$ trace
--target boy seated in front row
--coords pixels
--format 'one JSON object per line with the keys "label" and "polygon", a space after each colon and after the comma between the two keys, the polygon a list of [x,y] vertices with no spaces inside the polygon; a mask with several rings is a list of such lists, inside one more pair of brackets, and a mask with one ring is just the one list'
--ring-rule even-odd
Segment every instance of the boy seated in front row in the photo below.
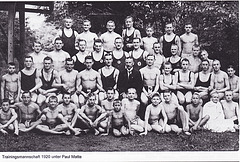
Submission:
{"label": "boy seated in front row", "polygon": [[234,129],[239,130],[239,108],[238,103],[233,101],[233,92],[230,90],[226,91],[225,92],[225,100],[222,100],[220,101],[222,105],[225,118],[225,119],[229,119],[233,121],[234,123]]}
{"label": "boy seated in front row", "polygon": [[[135,99],[136,93],[136,89],[134,88],[129,88],[127,94],[127,98],[122,99],[123,109],[125,112],[128,121],[129,119],[131,126],[130,134],[133,135],[134,131],[141,132],[145,131],[144,130],[144,121],[139,118],[141,117],[137,116],[137,113],[140,107],[140,102]],[[151,129],[150,125],[148,128],[148,131],[152,130]]]}
{"label": "boy seated in front row", "polygon": [[[130,121],[128,121],[123,110],[122,109],[122,103],[119,99],[115,99],[113,102],[113,110],[109,115],[107,129],[107,133],[101,135],[107,135],[109,134],[110,126],[112,126],[112,131],[114,136],[119,137],[123,135],[124,136],[129,134],[130,127]],[[126,127],[126,123],[127,121],[128,127]]]}
{"label": "boy seated in front row", "polygon": [[[191,133],[187,131],[189,131],[188,120],[187,113],[185,112],[183,107],[177,103],[172,101],[172,92],[167,90],[163,92],[164,101],[160,103],[160,107],[161,105],[163,107],[167,117],[167,123],[165,127],[165,130],[167,133],[171,131],[175,132],[178,134],[182,132],[182,131],[187,135],[191,135]],[[165,123],[163,122],[161,121],[161,123]],[[180,128],[181,127],[183,128]]]}
{"label": "boy seated in front row", "polygon": [[60,109],[57,108],[58,104],[58,98],[55,96],[50,96],[48,104],[49,106],[42,111],[40,119],[36,122],[30,127],[25,130],[25,132],[29,131],[36,127],[39,130],[43,132],[54,134],[68,134],[63,131],[63,130],[67,128],[71,130],[76,134],[74,135],[78,135],[81,133],[77,131],[64,119],[64,118],[62,114],[60,114]]}
{"label": "boy seated in front row", "polygon": [[189,119],[190,132],[194,132],[193,131],[201,129],[204,124],[208,121],[210,117],[207,115],[203,117],[202,112],[201,99],[199,94],[195,92],[192,96],[192,103],[187,105],[186,108],[186,109]]}
{"label": "boy seated in front row", "polygon": [[[71,127],[74,127],[77,119],[77,113],[78,115],[77,106],[73,103],[71,103],[71,94],[69,93],[64,93],[62,97],[63,103],[57,106],[57,110],[58,109],[60,114],[59,115],[61,114],[62,116],[68,123]],[[65,124],[63,125],[62,125],[61,129],[57,130],[59,131],[67,129],[69,127]],[[66,134],[70,134],[70,130],[69,129],[66,133]],[[76,130],[76,129],[77,128],[73,129]]]}
{"label": "boy seated in front row", "polygon": [[2,106],[0,110],[0,132],[2,132],[4,134],[8,134],[7,130],[9,130],[14,131],[14,135],[17,135],[18,137],[19,131],[18,129],[17,114],[13,108],[10,108],[10,100],[8,99],[3,99],[2,104]]}
{"label": "boy seated in front row", "polygon": [[94,130],[95,135],[99,135],[100,131],[101,133],[106,132],[107,122],[106,120],[102,121],[107,115],[107,114],[103,108],[96,104],[96,96],[94,93],[90,93],[88,97],[87,103],[83,106],[82,107],[79,111],[79,113],[78,118],[90,129]]}
{"label": "boy seated in front row", "polygon": [[[139,135],[147,135],[147,128],[149,124],[152,129],[153,130],[159,133],[163,133],[165,131],[165,127],[167,122],[167,117],[163,107],[161,106],[160,105],[161,100],[160,95],[158,92],[154,94],[153,95],[151,101],[152,102],[151,104],[147,106],[145,114],[145,131]],[[160,124],[160,117],[162,113],[163,119],[162,127]]]}

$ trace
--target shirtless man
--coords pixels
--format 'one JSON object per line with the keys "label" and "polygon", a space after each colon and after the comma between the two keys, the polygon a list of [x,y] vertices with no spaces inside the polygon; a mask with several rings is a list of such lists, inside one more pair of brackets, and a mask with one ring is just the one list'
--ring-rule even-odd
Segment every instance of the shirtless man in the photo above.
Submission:
{"label": "shirtless man", "polygon": [[77,44],[80,39],[86,40],[87,44],[86,42],[87,48],[86,46],[86,51],[91,52],[93,51],[93,48],[94,40],[98,38],[98,37],[95,33],[91,32],[90,33],[91,23],[89,20],[84,20],[83,23],[83,29],[84,31],[82,33],[78,34],[76,38],[75,47],[77,47]]}
{"label": "shirtless man", "polygon": [[193,89],[194,91],[198,92],[198,93],[202,99],[208,99],[208,94],[210,90],[210,86],[211,76],[212,75],[209,71],[209,61],[207,60],[203,60],[201,63],[201,69],[203,70],[195,74],[195,78],[194,85],[195,85]]}
{"label": "shirtless man", "polygon": [[26,129],[38,124],[38,118],[41,113],[40,109],[38,105],[32,101],[31,102],[31,97],[32,97],[30,92],[23,92],[22,97],[22,102],[16,103],[15,102],[14,106],[19,116],[19,130],[22,131],[26,132],[27,131]]}
{"label": "shirtless man", "polygon": [[161,47],[159,42],[155,42],[153,45],[153,54],[155,55],[155,59],[154,66],[160,70],[162,69],[162,66],[165,61],[166,63],[166,61],[165,57],[161,54],[161,50],[160,52]]}
{"label": "shirtless man", "polygon": [[54,88],[53,86],[53,82],[60,82],[58,72],[52,68],[52,64],[53,62],[52,58],[47,56],[47,57],[44,58],[43,65],[43,70],[42,68],[39,72],[39,77],[41,80],[40,85],[41,83],[41,88],[38,89],[39,94],[38,97],[37,102],[40,108],[44,103],[48,103],[49,96],[56,95],[57,88]]}
{"label": "shirtless man", "polygon": [[64,46],[62,39],[60,38],[56,38],[54,42],[55,50],[51,52],[50,51],[48,56],[52,58],[53,60],[53,69],[58,71],[59,72],[65,69],[64,67],[65,65],[65,60],[68,58],[70,58],[70,55],[66,52],[62,50],[63,44]]}
{"label": "shirtless man", "polygon": [[140,70],[141,75],[143,80],[143,89],[141,95],[141,100],[145,106],[146,104],[147,106],[149,99],[151,99],[153,94],[157,92],[159,88],[159,82],[160,70],[155,67],[154,66],[155,56],[152,54],[148,54],[146,58],[146,62],[147,66],[141,69]]}
{"label": "shirtless man", "polygon": [[[58,105],[57,108],[58,109],[60,114],[58,115],[62,115],[62,117],[66,122],[67,120],[68,124],[72,127],[70,128],[74,127],[77,119],[77,115],[78,113],[77,106],[75,104],[71,103],[71,94],[69,93],[64,93],[63,96],[62,101],[63,99],[63,103]],[[70,127],[65,124],[62,124],[60,128],[58,129],[57,130],[57,131],[61,131],[69,128]],[[67,134],[70,134],[70,132],[68,129]],[[75,132],[77,131],[74,128]]]}
{"label": "shirtless man", "polygon": [[118,98],[119,95],[117,91],[116,92],[117,87],[117,83],[119,74],[119,70],[112,66],[113,58],[113,56],[108,54],[104,56],[104,58],[105,66],[102,68],[98,70],[99,74],[100,74],[103,86],[103,90],[104,88],[105,92],[100,92],[99,95],[99,100],[100,102],[104,100],[106,97],[106,93],[105,93],[108,88],[113,88],[115,90],[115,94],[114,98]]}
{"label": "shirtless man", "polygon": [[133,57],[134,61],[134,68],[138,70],[145,66],[146,64],[145,60],[147,55],[149,54],[148,52],[141,49],[140,47],[141,43],[141,39],[139,38],[133,38],[133,50],[129,52],[129,56],[132,57]]}
{"label": "shirtless man", "polygon": [[234,123],[234,128],[238,130],[239,130],[240,125],[239,124],[239,107],[238,103],[233,101],[232,98],[233,100],[233,92],[231,90],[227,90],[226,92],[225,90],[225,100],[222,100],[220,101],[222,105],[225,118],[225,119],[229,119],[233,121]]}
{"label": "shirtless man", "polygon": [[2,132],[4,134],[8,134],[7,130],[9,130],[14,131],[14,135],[18,136],[19,134],[17,118],[17,114],[13,108],[10,108],[10,100],[8,99],[3,99],[2,104],[0,111],[0,132]]}
{"label": "shirtless man", "polygon": [[[113,110],[109,115],[108,123],[107,128],[107,133],[101,135],[107,135],[109,134],[110,126],[112,127],[112,131],[114,136],[118,137],[123,136],[125,136],[129,134],[129,130],[131,126],[130,127],[130,123],[127,119],[123,110],[122,109],[122,103],[119,99],[115,99],[113,102]],[[127,124],[128,126],[128,127],[126,126]]]}
{"label": "shirtless man", "polygon": [[[159,93],[158,92],[154,94],[153,95],[151,101],[152,102],[151,104],[147,106],[145,114],[145,131],[139,135],[147,135],[147,128],[149,124],[153,131],[156,131],[158,133],[163,133],[165,131],[165,127],[167,123],[167,117],[163,107],[160,106],[161,98]],[[163,117],[163,122],[161,127],[160,123],[160,117],[161,113]]]}
{"label": "shirtless man", "polygon": [[[136,93],[136,89],[132,88],[129,88],[128,90],[127,97],[122,100],[123,109],[126,115],[127,120],[129,120],[131,125],[130,134],[133,135],[134,131],[140,132],[140,133],[144,131],[144,121],[140,119],[140,118],[137,114],[138,111],[140,107],[140,102],[135,99]],[[150,125],[148,128],[148,131],[152,130],[151,129]]]}
{"label": "shirtless man", "polygon": [[94,130],[95,135],[97,135],[101,132],[102,133],[106,132],[107,123],[102,121],[106,116],[107,114],[103,108],[96,104],[96,96],[94,93],[90,93],[88,99],[88,101],[86,105],[82,106],[79,112],[80,118],[78,115],[78,119],[79,118],[85,123],[88,128]]}
{"label": "shirtless man", "polygon": [[[163,92],[167,90],[169,90],[173,92],[176,91],[176,82],[175,75],[173,75],[171,74],[172,68],[172,66],[170,62],[165,62],[163,65],[163,74],[160,75],[159,80],[160,90],[159,90],[161,97],[162,102],[164,100],[163,96]],[[172,101],[176,102],[177,104],[178,102],[178,100],[176,94],[172,93]]]}
{"label": "shirtless man", "polygon": [[47,55],[47,53],[42,51],[42,43],[40,41],[36,41],[33,43],[33,47],[32,47],[34,51],[31,53],[27,55],[31,56],[33,58],[34,66],[34,67],[38,69],[42,69],[43,67],[43,60]]}
{"label": "shirtless man", "polygon": [[230,87],[227,73],[221,70],[220,69],[221,65],[219,60],[214,60],[213,63],[213,72],[211,77],[210,88],[212,90],[216,90],[216,92],[217,92],[219,96],[219,100],[223,98],[224,97],[224,93],[225,91],[230,89]]}
{"label": "shirtless man", "polygon": [[176,88],[177,92],[177,96],[180,104],[189,103],[191,102],[192,95],[192,91],[194,86],[194,73],[188,70],[189,64],[189,60],[185,58],[186,59],[183,59],[181,63],[182,69],[179,71],[175,73],[176,83],[177,83]]}
{"label": "shirtless man", "polygon": [[26,56],[24,59],[24,69],[20,70],[18,74],[20,85],[18,88],[20,89],[20,93],[22,93],[24,91],[29,91],[31,94],[32,98],[31,98],[33,102],[36,102],[37,100],[38,94],[37,96],[36,90],[40,88],[41,87],[40,84],[36,84],[39,83],[41,81],[37,72],[37,69],[33,67],[33,58],[30,56]]}
{"label": "shirtless man", "polygon": [[196,73],[200,71],[201,58],[200,60],[199,56],[200,50],[200,46],[196,45],[193,45],[192,50],[192,55],[186,58],[190,59],[189,60],[190,66],[189,65],[189,70],[193,72],[194,73]]}
{"label": "shirtless man", "polygon": [[103,33],[100,37],[101,41],[102,39],[103,45],[103,49],[106,51],[113,51],[114,49],[114,42],[117,37],[121,37],[120,35],[115,32],[114,33],[115,25],[114,21],[110,20],[111,21],[108,21],[106,26],[107,30],[107,32]]}
{"label": "shirtless man", "polygon": [[188,58],[192,56],[192,48],[194,44],[198,45],[199,44],[198,40],[198,36],[196,34],[192,33],[192,24],[190,22],[186,22],[188,23],[185,23],[185,32],[184,34],[180,36],[180,38],[182,45],[182,52],[181,57],[183,58],[185,58],[190,59]]}
{"label": "shirtless man", "polygon": [[151,54],[155,53],[154,52],[152,46],[153,48],[154,43],[158,42],[157,38],[153,37],[154,30],[153,27],[149,26],[148,27],[147,25],[146,30],[147,37],[143,37],[142,39],[144,50]]}
{"label": "shirtless man", "polygon": [[5,99],[3,98],[8,98],[10,101],[10,103],[18,102],[19,101],[20,93],[20,87],[19,89],[20,84],[18,76],[15,72],[16,71],[16,67],[14,63],[12,62],[11,61],[8,65],[8,73],[2,76],[1,85],[1,100]]}
{"label": "shirtless man", "polygon": [[58,96],[58,101],[62,103],[63,93],[67,92],[71,94],[71,101],[77,105],[78,107],[78,97],[76,93],[76,84],[78,72],[77,71],[73,69],[74,65],[74,61],[70,58],[67,58],[65,62],[66,62],[65,68],[66,69],[60,72],[59,71],[59,76],[61,81],[60,84],[54,84],[53,86],[57,87],[61,87],[62,88],[61,92]]}
{"label": "shirtless man", "polygon": [[90,93],[94,93],[97,97],[96,97],[98,100],[98,96],[99,90],[104,92],[104,89],[102,87],[102,83],[100,74],[96,71],[92,69],[93,61],[93,60],[92,56],[87,56],[86,55],[85,60],[86,69],[77,74],[77,94],[79,94],[79,103],[81,106],[85,104],[86,99]]}
{"label": "shirtless man", "polygon": [[140,38],[140,44],[141,42],[141,34],[139,30],[134,28],[133,25],[134,21],[132,16],[127,16],[125,19],[125,23],[126,29],[123,29],[122,34],[122,36],[124,44],[123,50],[128,52],[133,50],[133,38],[137,38],[136,37]]}
{"label": "shirtless man", "polygon": [[[61,110],[57,108],[58,104],[58,101],[56,96],[51,96],[49,99],[49,107],[46,108],[42,111],[41,116],[41,122],[35,127],[39,130],[47,133],[56,134],[64,134],[68,135],[66,132],[62,131],[62,130],[67,128],[71,130],[76,134],[74,135],[78,135],[81,133],[79,132],[73,128],[72,127],[63,116],[63,114],[60,114],[60,110],[61,112],[63,111],[61,108]],[[60,123],[65,123],[63,124]]]}
{"label": "shirtless man", "polygon": [[78,34],[77,31],[73,30],[72,27],[73,23],[73,19],[68,17],[63,20],[64,22],[64,28],[61,29],[57,34],[57,36],[61,38],[63,42],[63,46],[62,49],[68,53],[69,53],[71,57],[75,55],[77,52],[77,50],[75,48],[75,40]]}
{"label": "shirtless man", "polygon": [[173,23],[171,22],[167,22],[165,26],[165,28],[166,34],[162,36],[161,36],[159,41],[161,45],[161,53],[166,57],[170,57],[172,55],[171,52],[171,46],[172,44],[176,44],[178,46],[179,52],[178,50],[178,55],[180,55],[181,51],[181,42],[179,36],[178,36],[172,31],[174,30]]}
{"label": "shirtless man", "polygon": [[[175,132],[178,134],[182,132],[183,131],[186,135],[190,135],[192,134],[188,132],[189,130],[187,113],[183,110],[185,109],[177,103],[176,102],[172,102],[172,98],[171,91],[166,90],[163,95],[164,99],[164,101],[160,103],[160,107],[161,105],[164,109],[166,113],[167,119],[167,123],[165,127],[165,130],[167,133],[171,131]],[[160,121],[160,124],[163,128],[163,121]],[[162,120],[161,118],[160,120]],[[180,128],[181,127],[183,128]]]}
{"label": "shirtless man", "polygon": [[78,71],[79,72],[83,71],[85,68],[85,63],[84,65],[85,57],[90,54],[88,53],[90,52],[86,51],[86,40],[80,39],[78,42],[79,52],[71,58],[74,60],[74,69]]}
{"label": "shirtless man", "polygon": [[201,105],[201,99],[199,94],[198,93],[194,93],[192,96],[192,103],[186,106],[186,110],[189,118],[189,122],[190,130],[191,132],[201,129],[204,124],[206,124],[210,117],[207,115],[203,117],[202,113],[203,109]]}
{"label": "shirtless man", "polygon": [[213,70],[213,65],[212,67],[213,63],[213,60],[208,58],[209,56],[208,52],[204,49],[203,48],[200,52],[200,56],[201,60],[208,60],[209,62],[209,72],[212,72]]}
{"label": "shirtless man", "polygon": [[235,70],[233,66],[231,64],[227,69],[228,77],[230,86],[230,90],[232,90],[233,94],[233,101],[237,101],[235,102],[239,101],[239,77],[235,75]]}
{"label": "shirtless man", "polygon": [[123,71],[125,68],[125,63],[124,65],[125,59],[129,56],[128,52],[124,51],[123,50],[123,39],[121,37],[117,37],[115,40],[114,44],[115,46],[114,50],[112,51],[113,57],[113,66],[119,70],[119,71]]}

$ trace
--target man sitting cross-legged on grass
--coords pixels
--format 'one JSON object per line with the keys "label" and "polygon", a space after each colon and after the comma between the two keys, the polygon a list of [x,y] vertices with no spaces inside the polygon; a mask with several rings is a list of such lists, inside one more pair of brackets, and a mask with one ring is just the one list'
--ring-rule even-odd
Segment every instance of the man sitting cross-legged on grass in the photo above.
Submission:
{"label": "man sitting cross-legged on grass", "polygon": [[14,131],[14,135],[18,136],[19,132],[18,128],[17,115],[17,114],[13,108],[10,108],[10,100],[8,99],[3,99],[2,104],[0,111],[0,132],[4,134],[8,134],[7,130],[9,130]]}
{"label": "man sitting cross-legged on grass", "polygon": [[[41,118],[35,124],[25,130],[28,131],[34,128],[35,127],[39,130],[43,132],[54,134],[68,134],[63,131],[61,131],[65,128],[68,128],[76,134],[74,135],[78,135],[81,133],[77,131],[64,119],[64,118],[62,114],[60,114],[61,111],[57,108],[58,104],[58,100],[56,96],[51,96],[49,99],[49,107],[45,108],[42,112],[41,114]],[[63,123],[65,124],[60,124]]]}
{"label": "man sitting cross-legged on grass", "polygon": [[[153,130],[159,133],[163,133],[165,130],[165,126],[167,122],[167,117],[163,107],[161,106],[160,105],[161,100],[160,98],[160,94],[158,93],[154,93],[151,99],[151,104],[147,106],[145,114],[145,131],[139,135],[147,135],[147,130],[149,123],[152,130]],[[160,122],[160,116],[162,115],[164,120],[163,121],[161,124],[163,125],[161,127]]]}
{"label": "man sitting cross-legged on grass", "polygon": [[[57,110],[58,108],[60,115],[59,113],[60,117],[62,115],[63,117],[68,123],[71,127],[74,127],[75,124],[77,119],[77,114],[78,114],[77,110],[77,106],[75,104],[71,103],[71,94],[66,92],[67,93],[63,93],[63,98],[62,96],[63,103],[57,106]],[[68,126],[66,124],[62,124],[62,126],[56,131],[59,131],[68,129]],[[66,133],[66,134],[70,134],[70,130],[69,129]],[[75,132],[77,132],[76,128],[75,130],[74,128]]]}
{"label": "man sitting cross-legged on grass", "polygon": [[96,104],[96,96],[94,93],[90,93],[88,97],[87,103],[83,106],[82,107],[79,111],[79,113],[78,118],[84,122],[86,126],[90,129],[94,130],[95,135],[98,135],[101,131],[101,133],[106,132],[107,123],[105,119],[105,121],[101,121],[106,117],[107,114],[103,108]]}
{"label": "man sitting cross-legged on grass", "polygon": [[[101,135],[107,135],[109,134],[110,126],[112,127],[112,131],[114,136],[118,137],[127,135],[129,134],[129,130],[131,126],[130,125],[130,121],[128,121],[123,110],[122,109],[122,103],[119,99],[115,99],[113,102],[113,106],[114,110],[109,114],[107,129],[107,133]],[[127,124],[128,126],[128,127],[126,126]]]}
{"label": "man sitting cross-legged on grass", "polygon": [[[186,135],[190,135],[191,133],[188,132],[189,128],[188,123],[188,119],[187,114],[184,110],[182,106],[181,106],[177,103],[173,101],[172,100],[172,92],[168,90],[167,90],[163,92],[164,101],[160,103],[160,106],[163,106],[165,113],[166,111],[167,120],[168,118],[167,123],[165,127],[165,131],[168,132],[172,131],[177,133],[178,134],[182,132],[183,131]],[[182,128],[179,127],[182,126]]]}
{"label": "man sitting cross-legged on grass", "polygon": [[41,113],[40,109],[38,105],[32,101],[31,100],[32,95],[31,94],[30,92],[23,92],[22,95],[22,102],[16,103],[14,104],[14,108],[15,108],[19,116],[19,130],[22,131],[26,132],[26,130],[25,129],[30,127],[38,123],[36,123],[36,122],[38,118]]}
{"label": "man sitting cross-legged on grass", "polygon": [[233,97],[234,95],[233,91],[229,90],[227,91],[225,91],[225,100],[221,100],[221,103],[222,105],[225,118],[225,119],[229,119],[233,121],[234,123],[234,128],[238,130],[239,130],[239,108],[238,103],[233,101]]}
{"label": "man sitting cross-legged on grass", "polygon": [[191,127],[190,130],[192,132],[196,130],[202,129],[200,128],[209,120],[209,116],[207,115],[203,117],[202,112],[201,99],[199,94],[195,92],[192,96],[192,103],[186,106],[186,110],[189,118],[189,126]]}
{"label": "man sitting cross-legged on grass", "polygon": [[[140,102],[136,100],[135,99],[136,93],[136,89],[132,88],[130,88],[128,89],[127,98],[122,99],[123,109],[125,112],[128,121],[129,119],[131,126],[130,134],[133,135],[134,131],[141,132],[145,131],[144,130],[144,121],[139,118],[141,117],[137,116],[137,113],[140,107]],[[151,129],[150,125],[148,128],[148,131],[152,130]]]}

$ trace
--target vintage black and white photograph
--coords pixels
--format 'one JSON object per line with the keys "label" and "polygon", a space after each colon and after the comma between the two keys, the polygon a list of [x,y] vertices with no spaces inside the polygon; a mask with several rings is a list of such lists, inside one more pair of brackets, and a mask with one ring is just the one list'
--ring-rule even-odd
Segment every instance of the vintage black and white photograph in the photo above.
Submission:
{"label": "vintage black and white photograph", "polygon": [[239,1],[233,1],[25,1],[17,2],[0,2],[0,76],[1,80],[0,103],[0,152],[113,152],[118,153],[125,152],[157,152],[161,153],[168,152],[229,152],[238,153],[239,147]]}

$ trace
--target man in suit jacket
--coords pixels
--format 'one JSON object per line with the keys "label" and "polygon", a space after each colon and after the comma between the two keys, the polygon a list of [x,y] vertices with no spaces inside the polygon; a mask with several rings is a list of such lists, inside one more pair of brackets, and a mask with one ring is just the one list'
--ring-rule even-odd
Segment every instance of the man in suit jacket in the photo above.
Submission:
{"label": "man in suit jacket", "polygon": [[125,60],[125,68],[124,70],[120,72],[117,84],[117,87],[119,91],[120,96],[123,98],[127,97],[126,96],[126,93],[129,87],[130,88],[135,88],[137,92],[137,94],[136,98],[140,99],[140,95],[142,90],[143,84],[140,72],[136,70],[133,68],[134,64],[133,58],[131,57],[127,57]]}

